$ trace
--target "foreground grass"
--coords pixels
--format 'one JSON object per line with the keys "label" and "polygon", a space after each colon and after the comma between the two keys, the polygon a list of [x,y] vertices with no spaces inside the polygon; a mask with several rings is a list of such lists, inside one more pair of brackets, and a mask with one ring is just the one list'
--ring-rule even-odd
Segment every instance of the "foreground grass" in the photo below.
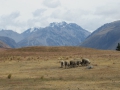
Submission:
{"label": "foreground grass", "polygon": [[[119,52],[113,51],[104,51],[100,50],[88,49],[76,47],[28,47],[30,48],[25,48],[9,50],[5,50],[1,52],[0,53],[0,90],[119,90],[120,86],[120,64],[119,59],[120,57]],[[63,59],[66,60],[77,59],[75,58],[80,59],[81,57],[85,57],[90,59],[93,66],[93,69],[88,69],[85,67],[80,66],[80,67],[66,69],[62,68],[60,68],[60,64],[59,61]],[[9,74],[11,74],[11,78],[9,80],[8,77]]]}

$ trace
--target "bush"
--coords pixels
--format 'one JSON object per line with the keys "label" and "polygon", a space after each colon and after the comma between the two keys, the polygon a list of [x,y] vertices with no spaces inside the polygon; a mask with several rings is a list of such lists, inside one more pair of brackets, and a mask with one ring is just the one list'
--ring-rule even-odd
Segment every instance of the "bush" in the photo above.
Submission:
{"label": "bush", "polygon": [[120,43],[118,43],[118,46],[116,48],[117,51],[120,51]]}
{"label": "bush", "polygon": [[40,79],[43,80],[44,79],[44,75],[43,77],[42,75]]}
{"label": "bush", "polygon": [[7,78],[10,79],[11,79],[11,75],[12,76],[10,73]]}

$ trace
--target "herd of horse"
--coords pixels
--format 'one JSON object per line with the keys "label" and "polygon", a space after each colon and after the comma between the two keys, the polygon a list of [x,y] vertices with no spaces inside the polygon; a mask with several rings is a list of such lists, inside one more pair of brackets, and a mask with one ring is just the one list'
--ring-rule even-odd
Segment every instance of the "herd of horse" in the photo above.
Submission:
{"label": "herd of horse", "polygon": [[90,64],[90,60],[88,59],[83,58],[82,60],[69,60],[71,61],[65,60],[66,61],[63,60],[60,62],[61,66],[61,68],[70,68],[77,67],[81,65],[82,66],[88,66]]}

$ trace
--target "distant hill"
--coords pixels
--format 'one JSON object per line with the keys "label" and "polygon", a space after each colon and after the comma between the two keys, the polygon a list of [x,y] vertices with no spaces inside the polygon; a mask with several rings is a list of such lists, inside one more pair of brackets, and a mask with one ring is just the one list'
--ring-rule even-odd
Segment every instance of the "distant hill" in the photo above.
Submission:
{"label": "distant hill", "polygon": [[12,39],[8,37],[0,36],[0,41],[4,42],[4,43],[13,48],[14,48],[18,47],[16,42]]}
{"label": "distant hill", "polygon": [[78,46],[81,42],[85,40],[85,38],[91,34],[91,33],[86,30],[82,28],[78,25],[74,23],[69,23],[69,24],[65,22],[57,23],[53,22],[55,23],[52,23],[48,26],[44,28],[31,28],[22,33],[22,34],[25,38],[19,42],[18,41],[18,45],[21,47],[32,46]]}
{"label": "distant hill", "polygon": [[0,43],[0,48],[10,48],[10,46],[9,46],[3,42],[1,40]]}
{"label": "distant hill", "polygon": [[16,41],[14,42],[18,42],[21,41],[24,37],[20,34],[11,30],[3,30],[3,28],[0,32],[0,36],[8,37],[14,39]]}
{"label": "distant hill", "polygon": [[96,30],[82,43],[81,44],[80,46],[93,48],[100,49],[106,49],[115,50],[117,45],[120,41],[120,21],[117,21],[113,22],[105,24]]}

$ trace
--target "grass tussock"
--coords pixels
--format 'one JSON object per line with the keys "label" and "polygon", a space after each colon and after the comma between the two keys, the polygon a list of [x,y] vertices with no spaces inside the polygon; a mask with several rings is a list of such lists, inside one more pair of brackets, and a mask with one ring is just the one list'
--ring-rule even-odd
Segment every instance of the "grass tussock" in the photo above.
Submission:
{"label": "grass tussock", "polygon": [[6,77],[9,79],[11,79],[12,75],[13,74],[10,74]]}

